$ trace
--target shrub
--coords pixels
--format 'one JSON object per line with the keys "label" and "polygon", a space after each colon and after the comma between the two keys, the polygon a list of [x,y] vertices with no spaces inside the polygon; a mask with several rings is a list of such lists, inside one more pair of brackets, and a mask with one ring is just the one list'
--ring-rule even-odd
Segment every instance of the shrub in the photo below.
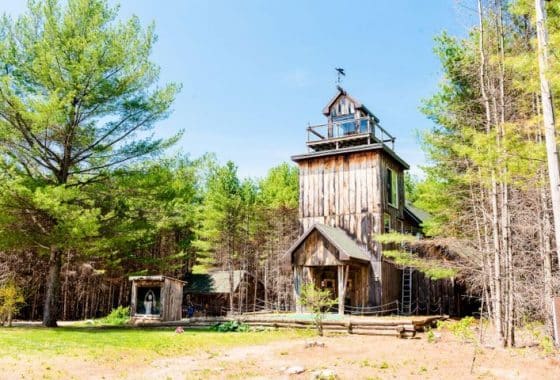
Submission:
{"label": "shrub", "polygon": [[546,335],[546,330],[545,326],[541,323],[535,322],[530,322],[525,325],[525,327],[533,337],[537,343],[539,347],[544,353],[544,354],[548,355],[552,354],[555,350],[553,339],[547,334]]}
{"label": "shrub", "polygon": [[130,319],[130,307],[119,306],[111,311],[106,317],[100,320],[101,324],[118,326],[124,325],[128,323]]}
{"label": "shrub", "polygon": [[427,341],[430,343],[434,343],[436,339],[435,338],[435,334],[432,329],[428,329],[426,336],[427,336]]}
{"label": "shrub", "polygon": [[325,311],[339,302],[333,298],[331,292],[328,290],[321,290],[316,288],[313,284],[309,283],[303,285],[301,289],[300,301],[303,306],[309,308],[313,314],[313,320],[319,336],[323,336],[323,321],[325,317]]}
{"label": "shrub", "polygon": [[227,321],[229,322],[219,323],[215,324],[211,329],[215,331],[222,332],[246,332],[250,330],[250,329],[249,325],[241,323],[237,321]]}
{"label": "shrub", "polygon": [[11,328],[13,318],[21,308],[25,301],[21,288],[16,284],[14,280],[8,280],[4,285],[0,286],[0,325],[3,325],[6,320],[8,324]]}
{"label": "shrub", "polygon": [[452,332],[454,336],[462,340],[471,342],[475,341],[475,336],[472,328],[476,322],[475,318],[471,316],[462,318],[461,320],[455,322],[449,321],[444,322],[440,321],[437,322],[438,330],[444,329],[445,328]]}

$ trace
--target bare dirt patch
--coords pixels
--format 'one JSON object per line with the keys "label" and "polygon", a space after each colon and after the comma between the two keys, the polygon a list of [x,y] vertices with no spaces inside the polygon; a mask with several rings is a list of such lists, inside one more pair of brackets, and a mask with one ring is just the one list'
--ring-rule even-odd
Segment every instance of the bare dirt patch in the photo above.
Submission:
{"label": "bare dirt patch", "polygon": [[[334,336],[316,339],[326,345],[305,348],[307,339],[276,342],[264,345],[230,349],[219,353],[157,360],[144,369],[141,378],[204,379],[221,379],[226,378],[309,379],[313,372],[324,369],[332,369],[340,379],[399,379],[414,378],[437,379],[551,379],[560,378],[560,362],[555,357],[545,357],[537,348],[511,349],[498,349],[482,348],[477,354],[473,373],[470,372],[474,348],[472,344],[459,342],[449,334],[443,333],[441,341],[430,344],[422,335],[415,339],[407,340],[381,336]],[[286,369],[296,366],[304,367],[306,372],[296,375],[286,375]]]}

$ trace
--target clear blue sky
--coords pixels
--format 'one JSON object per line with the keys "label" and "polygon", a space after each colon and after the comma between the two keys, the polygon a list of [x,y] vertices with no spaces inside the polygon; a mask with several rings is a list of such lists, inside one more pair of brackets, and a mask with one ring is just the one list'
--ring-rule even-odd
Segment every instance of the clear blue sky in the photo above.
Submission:
{"label": "clear blue sky", "polygon": [[[176,100],[173,114],[156,128],[156,135],[167,136],[183,128],[186,133],[177,148],[195,157],[207,152],[215,152],[221,161],[232,160],[238,165],[240,175],[253,177],[264,176],[269,168],[289,159],[291,155],[305,152],[306,123],[318,124],[323,122],[322,108],[335,93],[335,66],[344,67],[348,73],[342,85],[381,119],[382,126],[397,137],[396,152],[416,170],[417,166],[424,164],[424,157],[416,137],[417,131],[430,127],[430,123],[419,111],[421,100],[434,92],[440,77],[440,67],[432,51],[434,36],[444,30],[463,36],[469,25],[469,13],[455,0],[348,1],[262,0],[213,1],[207,0],[123,0],[121,4],[121,18],[136,14],[145,24],[154,21],[159,39],[152,56],[161,67],[161,80],[183,83],[183,90]],[[0,12],[16,15],[25,9],[26,0],[2,0],[0,4]]]}

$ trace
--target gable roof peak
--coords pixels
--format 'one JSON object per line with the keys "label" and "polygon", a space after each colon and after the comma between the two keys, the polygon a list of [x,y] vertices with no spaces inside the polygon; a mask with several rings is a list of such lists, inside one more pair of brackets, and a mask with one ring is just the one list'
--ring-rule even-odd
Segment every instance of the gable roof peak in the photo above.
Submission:
{"label": "gable roof peak", "polygon": [[341,96],[345,96],[347,98],[353,103],[356,109],[360,109],[368,115],[374,118],[377,123],[379,120],[364,104],[354,97],[348,94],[346,90],[339,85],[336,85],[337,92],[334,96],[323,109],[322,113],[326,116],[330,116],[330,110],[333,105]]}

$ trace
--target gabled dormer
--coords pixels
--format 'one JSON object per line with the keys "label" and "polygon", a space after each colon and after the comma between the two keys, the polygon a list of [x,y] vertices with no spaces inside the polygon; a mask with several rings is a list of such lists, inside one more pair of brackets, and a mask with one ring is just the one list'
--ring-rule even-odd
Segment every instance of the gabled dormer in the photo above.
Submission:
{"label": "gabled dormer", "polygon": [[389,143],[393,150],[394,138],[379,125],[379,119],[364,105],[358,100],[349,94],[341,87],[337,85],[337,93],[322,110],[327,119],[325,124],[316,125],[308,127],[308,139],[307,144],[310,149],[314,151],[320,151],[343,148],[362,145],[368,145],[374,143]]}
{"label": "gabled dormer", "polygon": [[379,119],[374,115],[358,100],[350,95],[341,87],[337,85],[337,93],[324,108],[323,113],[331,122],[342,119],[349,118],[359,119],[367,117],[373,118],[376,123],[379,123]]}

